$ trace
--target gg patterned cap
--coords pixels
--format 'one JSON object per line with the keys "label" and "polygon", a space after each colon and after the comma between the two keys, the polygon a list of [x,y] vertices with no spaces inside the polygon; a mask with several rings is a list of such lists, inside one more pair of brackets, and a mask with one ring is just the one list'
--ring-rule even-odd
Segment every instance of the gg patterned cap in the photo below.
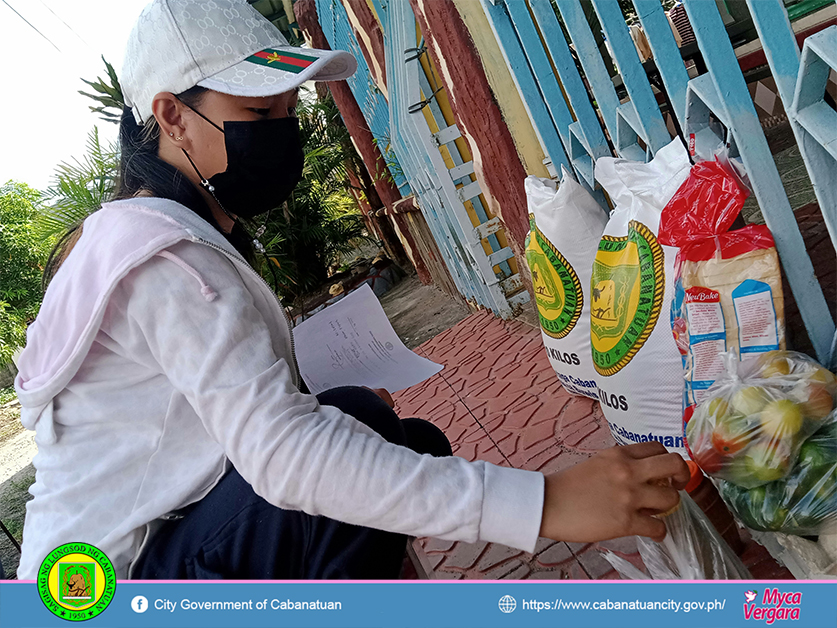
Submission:
{"label": "gg patterned cap", "polygon": [[308,80],[327,81],[345,79],[353,74],[358,63],[348,52],[291,47],[279,30],[244,0],[153,0],[142,12],[129,38],[120,79],[126,104],[132,108],[137,123],[142,124],[152,116],[152,100],[157,93],[166,91],[178,94],[196,85],[227,94],[242,96],[268,96],[290,91]]}

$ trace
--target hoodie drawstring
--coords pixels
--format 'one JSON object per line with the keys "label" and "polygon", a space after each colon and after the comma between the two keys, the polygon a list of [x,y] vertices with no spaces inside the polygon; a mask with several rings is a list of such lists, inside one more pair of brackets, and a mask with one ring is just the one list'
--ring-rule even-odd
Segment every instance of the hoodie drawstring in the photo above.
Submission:
{"label": "hoodie drawstring", "polygon": [[198,280],[201,286],[201,293],[209,303],[213,301],[218,297],[217,292],[212,289],[205,281],[198,271],[178,256],[168,251],[164,251],[157,252],[157,255],[173,262]]}

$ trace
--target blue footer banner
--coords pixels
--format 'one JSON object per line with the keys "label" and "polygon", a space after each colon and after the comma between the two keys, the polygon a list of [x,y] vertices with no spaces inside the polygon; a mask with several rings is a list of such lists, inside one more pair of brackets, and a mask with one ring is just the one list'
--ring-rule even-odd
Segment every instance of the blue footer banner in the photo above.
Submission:
{"label": "blue footer banner", "polygon": [[75,562],[51,582],[0,581],[0,627],[9,628],[64,626],[78,622],[91,626],[134,627],[316,627],[409,628],[416,627],[535,628],[540,626],[597,627],[707,627],[711,628],[772,626],[837,628],[837,582],[769,581],[691,582],[590,582],[542,581],[440,582],[436,581],[372,582],[218,582],[96,581],[96,571],[85,572],[85,562]]}

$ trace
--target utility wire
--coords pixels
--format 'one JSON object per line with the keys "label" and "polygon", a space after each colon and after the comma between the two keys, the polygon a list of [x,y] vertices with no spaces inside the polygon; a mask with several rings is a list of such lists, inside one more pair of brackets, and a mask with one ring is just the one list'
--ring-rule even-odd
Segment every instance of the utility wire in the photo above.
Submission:
{"label": "utility wire", "polygon": [[38,29],[30,22],[24,17],[13,7],[9,4],[7,0],[2,0],[3,3],[9,8],[28,25],[59,52],[62,52],[57,46]]}
{"label": "utility wire", "polygon": [[42,5],[48,10],[69,30],[81,41],[89,48],[89,44],[66,22],[48,5],[43,0],[39,0]]}

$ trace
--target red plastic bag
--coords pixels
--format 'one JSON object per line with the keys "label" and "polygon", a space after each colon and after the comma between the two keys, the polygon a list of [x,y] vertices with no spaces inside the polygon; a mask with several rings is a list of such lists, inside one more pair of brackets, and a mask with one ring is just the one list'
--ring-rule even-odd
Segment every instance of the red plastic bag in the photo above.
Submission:
{"label": "red plastic bag", "polygon": [[717,254],[722,259],[730,259],[754,251],[775,248],[775,243],[770,231],[765,225],[751,224],[739,230],[723,233],[711,238],[696,238],[682,245],[679,255],[681,267],[683,261],[691,261],[695,262],[712,260]]}
{"label": "red plastic bag", "polygon": [[662,211],[659,241],[680,248],[675,266],[674,296],[671,303],[671,323],[673,335],[683,361],[685,385],[683,403],[685,409],[700,402],[716,379],[725,372],[721,353],[734,349],[742,360],[765,352],[784,348],[784,309],[779,260],[770,231],[764,225],[751,225],[735,231],[728,231],[737,217],[749,193],[745,182],[728,159],[722,153],[713,161],[701,162],[692,167],[689,176]]}
{"label": "red plastic bag", "polygon": [[727,232],[737,217],[749,193],[741,184],[732,169],[717,160],[698,163],[691,168],[688,179],[684,182],[671,199],[662,212],[658,239],[664,245],[683,247],[689,243]]}

